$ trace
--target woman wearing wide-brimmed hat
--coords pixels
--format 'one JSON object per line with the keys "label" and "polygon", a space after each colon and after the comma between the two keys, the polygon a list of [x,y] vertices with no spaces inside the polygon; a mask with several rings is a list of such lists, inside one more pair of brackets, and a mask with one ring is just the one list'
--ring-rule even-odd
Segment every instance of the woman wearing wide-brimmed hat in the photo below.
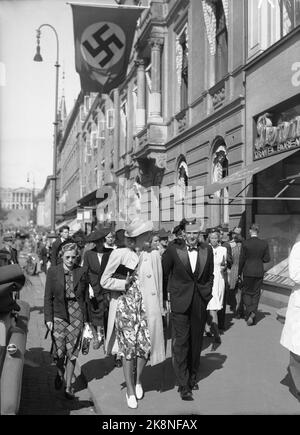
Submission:
{"label": "woman wearing wide-brimmed hat", "polygon": [[[126,396],[128,407],[137,409],[137,400],[142,399],[144,393],[141,383],[141,375],[149,356],[151,365],[159,364],[165,360],[165,354],[162,317],[163,312],[162,297],[162,269],[160,255],[157,250],[142,251],[139,258],[135,251],[135,247],[143,247],[145,242],[150,240],[150,234],[153,228],[152,222],[144,222],[138,219],[126,227],[125,238],[126,247],[116,249],[111,254],[107,265],[101,279],[101,287],[111,291],[112,295],[110,306],[106,343],[107,347],[107,353],[116,353],[123,357],[123,367],[127,390]],[[134,378],[134,365],[136,361],[136,382]]]}

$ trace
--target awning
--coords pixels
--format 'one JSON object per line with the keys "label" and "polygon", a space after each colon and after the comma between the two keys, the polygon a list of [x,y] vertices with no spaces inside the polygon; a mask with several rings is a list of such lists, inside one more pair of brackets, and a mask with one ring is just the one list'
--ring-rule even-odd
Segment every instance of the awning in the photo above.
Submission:
{"label": "awning", "polygon": [[299,151],[299,147],[290,151],[282,153],[260,160],[254,162],[242,168],[236,172],[224,178],[218,182],[207,185],[204,190],[204,195],[208,196],[232,184],[234,184],[254,175],[286,158]]}

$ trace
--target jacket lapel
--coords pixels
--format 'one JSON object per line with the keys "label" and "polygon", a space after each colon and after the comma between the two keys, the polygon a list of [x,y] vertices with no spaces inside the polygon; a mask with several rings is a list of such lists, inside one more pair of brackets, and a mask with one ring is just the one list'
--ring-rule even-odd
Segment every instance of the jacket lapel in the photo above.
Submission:
{"label": "jacket lapel", "polygon": [[176,246],[176,251],[178,256],[180,260],[183,264],[185,268],[191,277],[193,277],[193,275],[192,271],[188,254],[187,250],[186,245],[181,245],[183,246]]}
{"label": "jacket lapel", "polygon": [[200,244],[199,246],[198,253],[198,265],[197,263],[198,271],[198,279],[200,279],[207,261],[208,252],[206,247]]}

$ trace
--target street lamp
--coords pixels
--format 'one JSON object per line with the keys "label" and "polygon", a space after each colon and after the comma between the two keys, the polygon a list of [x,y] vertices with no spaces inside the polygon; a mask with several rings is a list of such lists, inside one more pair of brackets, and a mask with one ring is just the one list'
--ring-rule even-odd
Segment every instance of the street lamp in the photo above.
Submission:
{"label": "street lamp", "polygon": [[36,53],[33,60],[37,62],[44,61],[40,53],[40,46],[41,28],[46,26],[51,28],[54,32],[56,37],[57,47],[57,53],[55,66],[56,70],[56,76],[55,99],[55,111],[54,130],[53,153],[53,174],[50,178],[52,182],[51,203],[51,233],[55,234],[56,208],[56,168],[57,162],[56,156],[57,152],[58,120],[58,91],[59,69],[59,44],[57,32],[53,26],[49,24],[42,24],[36,31],[37,44]]}

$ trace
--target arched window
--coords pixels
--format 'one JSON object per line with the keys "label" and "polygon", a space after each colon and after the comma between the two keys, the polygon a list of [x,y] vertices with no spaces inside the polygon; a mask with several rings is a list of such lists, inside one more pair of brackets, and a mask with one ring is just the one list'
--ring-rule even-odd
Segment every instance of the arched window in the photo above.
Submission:
{"label": "arched window", "polygon": [[[216,144],[214,150],[212,157],[212,182],[218,182],[222,179],[228,176],[228,160],[227,149],[226,145],[224,141],[219,139]],[[214,225],[217,224],[229,223],[229,206],[228,199],[229,195],[227,186],[225,188],[219,191],[214,194],[215,198],[215,202],[219,203],[216,210],[214,214]]]}

